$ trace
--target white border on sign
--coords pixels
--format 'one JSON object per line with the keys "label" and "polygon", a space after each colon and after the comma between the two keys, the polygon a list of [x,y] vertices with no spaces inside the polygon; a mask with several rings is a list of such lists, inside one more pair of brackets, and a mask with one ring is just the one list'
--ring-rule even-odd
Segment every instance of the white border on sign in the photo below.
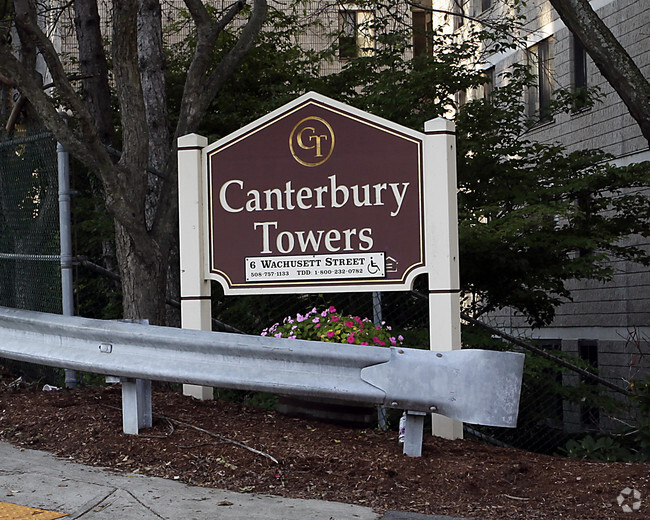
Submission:
{"label": "white border on sign", "polygon": [[[427,272],[427,241],[432,239],[425,237],[427,226],[427,201],[425,180],[426,168],[424,161],[424,142],[426,135],[385,119],[344,104],[313,92],[309,92],[204,148],[202,154],[203,175],[208,181],[203,183],[204,189],[204,220],[208,232],[204,234],[205,278],[217,281],[221,284],[225,295],[253,295],[263,293],[285,294],[356,291],[373,292],[410,290],[416,277]],[[412,142],[418,145],[418,188],[422,198],[418,206],[420,233],[420,265],[411,266],[400,280],[391,279],[355,280],[328,280],[322,279],[317,283],[309,284],[304,281],[292,281],[282,282],[282,286],[255,283],[233,284],[227,273],[211,271],[212,261],[211,254],[212,220],[210,216],[211,206],[211,180],[209,160],[213,152],[224,150],[311,103],[363,123]],[[440,246],[445,245],[442,239]]]}

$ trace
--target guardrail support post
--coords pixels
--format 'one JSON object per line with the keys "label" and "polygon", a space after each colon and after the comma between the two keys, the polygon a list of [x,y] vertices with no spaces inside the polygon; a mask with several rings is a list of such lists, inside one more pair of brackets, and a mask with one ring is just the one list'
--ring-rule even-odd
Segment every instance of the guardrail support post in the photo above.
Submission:
{"label": "guardrail support post", "polygon": [[420,457],[422,452],[423,437],[424,417],[427,415],[423,412],[407,411],[406,416],[405,433],[404,437],[403,452],[405,455],[413,457]]}
{"label": "guardrail support post", "polygon": [[142,379],[124,378],[121,380],[122,386],[122,406],[123,428],[123,433],[138,435],[140,428],[147,428],[152,426],[152,400],[151,381]]}

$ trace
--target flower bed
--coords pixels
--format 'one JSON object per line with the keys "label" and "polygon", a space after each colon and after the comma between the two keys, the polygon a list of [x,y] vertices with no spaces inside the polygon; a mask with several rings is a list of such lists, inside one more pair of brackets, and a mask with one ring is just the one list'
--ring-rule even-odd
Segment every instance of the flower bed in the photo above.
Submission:
{"label": "flower bed", "polygon": [[[315,308],[303,315],[298,313],[295,317],[287,316],[281,323],[276,323],[262,331],[262,336],[272,336],[280,338],[342,343],[351,345],[389,347],[402,345],[403,339],[402,335],[394,336],[391,327],[382,322],[379,326],[367,318],[339,313],[335,307],[331,306],[320,311]],[[377,424],[377,411],[375,407],[353,405],[329,400],[325,401],[287,396],[279,396],[278,411],[290,416],[317,419],[340,424],[366,426]]]}
{"label": "flower bed", "polygon": [[282,324],[276,323],[262,332],[263,337],[268,335],[281,338],[343,343],[362,345],[385,346],[397,346],[402,344],[403,336],[393,336],[392,328],[383,322],[379,325],[374,324],[370,319],[338,313],[334,306],[330,307],[319,312],[315,307],[304,315],[298,314],[294,317],[286,317]]}

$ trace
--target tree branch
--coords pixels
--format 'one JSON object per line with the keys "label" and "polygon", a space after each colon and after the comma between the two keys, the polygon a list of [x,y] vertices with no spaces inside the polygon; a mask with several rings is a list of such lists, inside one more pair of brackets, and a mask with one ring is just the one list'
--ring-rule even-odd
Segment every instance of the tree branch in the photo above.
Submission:
{"label": "tree branch", "polygon": [[[235,44],[221,60],[215,69],[209,73],[209,60],[218,34],[209,34],[205,27],[196,27],[199,31],[199,41],[192,64],[188,73],[176,136],[180,136],[193,131],[197,128],[201,119],[225,82],[241,63],[254,42],[266,18],[268,8],[266,0],[254,0],[253,10],[249,19]],[[233,5],[226,16],[234,16],[233,11],[240,3]],[[213,26],[209,30],[215,30],[223,21]],[[199,48],[201,42],[205,45]],[[204,36],[201,31],[206,31]],[[210,38],[215,38],[214,43]],[[196,0],[185,0],[191,2]]]}
{"label": "tree branch", "polygon": [[580,41],[604,77],[616,91],[627,107],[631,115],[637,122],[644,137],[650,142],[650,84],[628,53],[593,9],[587,0],[549,0],[565,24]]}
{"label": "tree branch", "polygon": [[58,141],[63,143],[69,148],[75,147],[91,165],[97,162],[82,141],[78,139],[58,114],[50,99],[43,91],[41,85],[37,82],[32,73],[24,68],[8,47],[0,45],[0,70],[9,78],[20,86],[21,95],[28,99],[34,107],[45,125],[52,131]]}
{"label": "tree branch", "polygon": [[204,95],[210,92],[219,92],[224,83],[241,63],[256,39],[266,19],[268,8],[266,0],[254,0],[254,6],[253,11],[249,20],[235,45],[221,61],[217,67],[210,76],[208,83],[208,89],[204,90]]}
{"label": "tree branch", "polygon": [[[198,102],[206,87],[205,83],[208,77],[212,58],[219,34],[225,26],[225,20],[214,23],[201,0],[184,0],[195,22],[197,33],[197,42],[193,57],[188,70],[182,98],[176,136],[181,136],[194,130],[208,107],[199,107]],[[224,18],[230,21],[240,12],[245,3],[237,1],[225,13]]]}
{"label": "tree branch", "polygon": [[[18,0],[14,3],[16,10],[15,23],[32,41],[41,53],[59,93],[63,99],[75,113],[78,119],[83,136],[89,142],[95,138],[95,131],[91,116],[86,107],[77,95],[66,74],[57,52],[52,43],[37,25],[31,15],[28,2],[22,0]],[[32,98],[28,95],[28,100]]]}
{"label": "tree branch", "polygon": [[112,144],[114,133],[112,117],[110,89],[108,79],[108,67],[100,27],[100,19],[96,0],[75,0],[74,5],[74,16],[75,30],[79,51],[79,61],[80,71],[88,77],[82,82],[83,96],[94,123],[95,128],[101,142],[105,144]]}
{"label": "tree branch", "polygon": [[69,103],[82,129],[81,135],[76,134],[66,123],[60,115],[52,99],[44,91],[33,70],[17,59],[9,45],[0,45],[0,72],[11,81],[18,85],[22,96],[28,100],[43,124],[53,133],[54,137],[68,149],[73,151],[75,156],[102,179],[107,191],[111,196],[107,198],[107,206],[113,214],[125,219],[132,218],[132,214],[121,189],[115,179],[113,162],[102,144],[97,137],[92,119],[86,107],[76,94],[70,83],[71,79],[64,74],[62,65],[51,44],[39,29],[27,20],[22,20],[21,30],[25,38],[29,37],[39,44],[39,49],[45,58],[53,78],[55,88],[63,92],[62,97]]}
{"label": "tree branch", "polygon": [[17,88],[17,83],[12,80],[6,76],[2,74],[0,74],[0,83],[6,84],[5,85],[13,88]]}

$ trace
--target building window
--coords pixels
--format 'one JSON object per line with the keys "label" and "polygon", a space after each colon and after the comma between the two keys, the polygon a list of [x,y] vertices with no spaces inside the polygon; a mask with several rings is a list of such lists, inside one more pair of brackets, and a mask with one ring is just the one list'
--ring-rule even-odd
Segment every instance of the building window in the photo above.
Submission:
{"label": "building window", "polygon": [[572,88],[575,95],[574,108],[580,110],[588,106],[588,93],[587,89],[588,85],[587,74],[587,54],[580,40],[574,34],[572,41]]}
{"label": "building window", "polygon": [[458,109],[467,103],[467,94],[466,90],[462,90],[457,92],[456,92],[455,96],[456,108]]}
{"label": "building window", "polygon": [[480,8],[480,12],[484,12],[492,7],[492,0],[479,0],[478,4]]}
{"label": "building window", "polygon": [[553,38],[548,38],[533,46],[527,51],[528,63],[535,78],[535,84],[529,88],[528,97],[528,115],[532,118],[538,118],[539,121],[547,121],[551,120],[550,108],[552,97],[552,76],[553,72],[552,51]]}
{"label": "building window", "polygon": [[374,31],[372,24],[375,14],[371,11],[354,9],[347,7],[339,10],[339,58],[346,59],[372,55],[375,46]]}
{"label": "building window", "polygon": [[494,87],[495,75],[495,67],[491,67],[483,71],[482,75],[486,81],[479,88],[479,97],[483,99],[489,99],[492,93]]}
{"label": "building window", "polygon": [[[584,340],[578,341],[578,354],[581,359],[589,364],[593,369],[597,370],[599,365],[598,360],[598,345],[596,341]],[[591,429],[598,428],[600,419],[600,410],[596,407],[582,406],[580,412],[581,425],[586,428]],[[594,381],[588,378],[581,377],[581,382],[586,385],[596,385]]]}
{"label": "building window", "polygon": [[453,0],[452,5],[452,12],[454,13],[453,20],[453,31],[457,30],[464,26],[465,22],[465,8],[466,0]]}
{"label": "building window", "polygon": [[[564,420],[564,412],[562,395],[560,390],[563,385],[562,372],[559,367],[552,367],[550,366],[541,370],[545,385],[538,387],[538,397],[540,404],[543,403],[544,409],[540,412],[547,417],[549,425],[557,428],[561,428]],[[551,354],[556,355],[562,351],[562,343],[560,339],[541,339],[538,344],[545,351]]]}
{"label": "building window", "polygon": [[[431,13],[424,9],[414,7],[412,11],[413,39],[413,50],[414,56],[426,55],[430,56],[432,53],[432,48],[430,38],[430,34],[433,29]],[[425,6],[425,3],[421,2],[419,5]]]}

